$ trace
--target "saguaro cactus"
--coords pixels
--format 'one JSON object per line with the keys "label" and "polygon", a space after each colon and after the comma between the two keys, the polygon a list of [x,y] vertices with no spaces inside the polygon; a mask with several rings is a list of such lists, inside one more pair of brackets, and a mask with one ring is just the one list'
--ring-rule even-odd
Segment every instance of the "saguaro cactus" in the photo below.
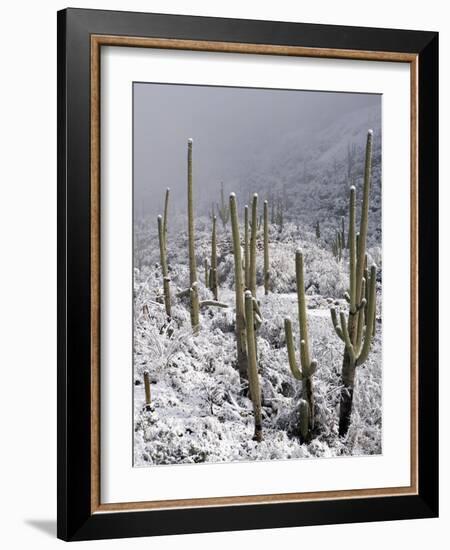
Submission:
{"label": "saguaro cactus", "polygon": [[163,278],[163,283],[164,301],[166,313],[169,319],[171,316],[171,307],[170,284],[170,278],[168,274],[167,255],[166,240],[164,236],[164,232],[162,216],[160,214],[157,219],[158,227],[158,233],[160,252],[160,260]]}
{"label": "saguaro cactus", "polygon": [[166,247],[166,255],[167,253],[167,248],[168,226],[168,212],[169,200],[170,188],[166,188],[165,199],[164,207],[163,226],[163,231],[164,239]]}
{"label": "saguaro cactus", "polygon": [[339,432],[341,436],[346,435],[350,424],[356,367],[360,366],[367,360],[373,338],[376,308],[376,266],[372,265],[368,275],[366,264],[366,246],[371,176],[372,144],[373,131],[369,130],[367,138],[364,177],[363,198],[362,202],[359,237],[356,233],[356,191],[353,185],[350,190],[349,234],[348,238],[350,275],[350,287],[347,299],[349,303],[348,319],[341,310],[338,320],[335,308],[331,308],[331,317],[336,333],[345,344],[342,371],[342,377],[343,387],[341,392],[340,405]]}
{"label": "saguaro cactus", "polygon": [[189,290],[191,307],[190,312],[191,324],[194,334],[197,334],[199,330],[199,310],[200,308],[198,290],[198,283],[194,282]]}
{"label": "saguaro cactus", "polygon": [[258,197],[257,193],[254,193],[252,201],[252,220],[251,227],[250,250],[250,259],[249,282],[249,288],[252,294],[256,299],[256,252],[257,230],[257,205]]}
{"label": "saguaro cactus", "polygon": [[221,201],[220,205],[217,205],[217,209],[218,213],[223,225],[224,230],[230,218],[230,210],[225,201],[224,194],[224,186],[222,181],[221,183],[221,189],[220,193],[221,197]]}
{"label": "saguaro cactus", "polygon": [[193,200],[192,161],[192,155],[193,141],[190,137],[188,140],[188,150],[187,183],[187,198],[188,202],[187,206],[188,214],[188,240],[189,262],[190,284],[189,294],[191,303],[190,310],[191,323],[194,333],[197,334],[199,327],[199,301],[197,285],[197,271],[195,253],[195,232],[194,223]]}
{"label": "saguaro cactus", "polygon": [[250,288],[250,255],[249,232],[249,209],[247,204],[244,207],[244,260],[245,284],[245,288]]}
{"label": "saguaro cactus", "polygon": [[279,232],[283,232],[284,222],[284,205],[282,200],[279,196],[277,202],[276,223],[278,224]]}
{"label": "saguaro cactus", "polygon": [[235,329],[236,335],[238,368],[241,379],[247,379],[247,354],[246,331],[245,320],[244,297],[244,286],[242,264],[240,235],[237,211],[236,197],[235,193],[230,193],[230,212],[232,231],[233,248],[235,269],[235,296],[236,318]]}
{"label": "saguaro cactus", "polygon": [[245,306],[246,328],[246,335],[248,355],[248,376],[250,389],[250,393],[254,411],[255,430],[253,439],[259,442],[262,440],[262,418],[261,395],[257,366],[256,350],[254,324],[255,324],[254,315],[254,299],[251,292],[248,289],[245,293]]}
{"label": "saguaro cactus", "polygon": [[152,410],[151,409],[151,398],[150,383],[149,374],[148,370],[144,370],[144,378],[145,398],[145,409],[148,411]]}
{"label": "saguaro cactus", "polygon": [[316,222],[315,228],[316,238],[319,239],[320,239],[321,234],[320,233],[320,224],[318,220]]}
{"label": "saguaro cactus", "polygon": [[345,220],[344,216],[341,216],[341,248],[344,249],[348,247],[348,243],[346,243],[345,232]]}
{"label": "saguaro cactus", "polygon": [[285,329],[286,339],[290,369],[295,378],[302,381],[302,399],[300,403],[300,432],[302,440],[308,442],[311,437],[311,433],[314,428],[314,399],[312,375],[314,374],[317,368],[317,362],[310,359],[308,330],[307,325],[305,290],[303,268],[303,255],[301,251],[297,249],[295,258],[296,262],[296,274],[300,336],[300,360],[301,370],[297,365],[292,328],[292,324],[289,318],[285,318]]}
{"label": "saguaro cactus", "polygon": [[187,194],[187,198],[188,202],[187,206],[188,214],[188,240],[189,260],[190,282],[190,286],[197,281],[197,272],[195,254],[195,234],[194,223],[193,200],[192,162],[193,140],[190,138],[188,141],[188,161]]}
{"label": "saguaro cactus", "polygon": [[205,287],[209,288],[210,286],[210,271],[209,267],[208,260],[206,257],[204,260],[204,275]]}
{"label": "saguaro cactus", "polygon": [[269,269],[269,241],[268,218],[268,202],[269,201],[265,200],[263,210],[263,219],[264,249],[264,285],[265,295],[268,295],[269,291],[270,274]]}
{"label": "saguaro cactus", "polygon": [[216,215],[213,218],[212,232],[211,253],[210,285],[210,288],[213,294],[215,300],[218,300],[218,289],[217,266],[217,254],[216,231]]}

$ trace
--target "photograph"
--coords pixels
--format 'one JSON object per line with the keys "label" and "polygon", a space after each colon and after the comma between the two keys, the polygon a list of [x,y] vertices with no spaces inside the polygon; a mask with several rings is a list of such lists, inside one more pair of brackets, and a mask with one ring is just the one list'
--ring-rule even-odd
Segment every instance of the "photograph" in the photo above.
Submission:
{"label": "photograph", "polygon": [[129,374],[133,397],[133,466],[141,468],[169,465],[330,458],[381,455],[383,438],[382,209],[382,95],[321,90],[273,89],[143,82],[133,81],[133,371]]}

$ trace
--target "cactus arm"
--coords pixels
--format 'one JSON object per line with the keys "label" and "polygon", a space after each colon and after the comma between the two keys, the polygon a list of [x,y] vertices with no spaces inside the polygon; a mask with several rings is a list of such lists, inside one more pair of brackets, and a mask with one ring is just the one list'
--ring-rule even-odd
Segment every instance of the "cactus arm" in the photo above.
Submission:
{"label": "cactus arm", "polygon": [[190,295],[190,288],[189,288],[182,290],[175,294],[177,298],[182,298],[186,297]]}
{"label": "cactus arm", "polygon": [[210,307],[227,308],[230,306],[229,305],[225,303],[213,300],[204,300],[199,302],[199,307]]}
{"label": "cactus arm", "polygon": [[195,255],[195,248],[194,241],[195,237],[194,228],[193,195],[192,168],[192,153],[193,141],[190,137],[188,141],[188,180],[187,184],[188,188],[187,192],[188,200],[188,241],[189,257],[190,283],[191,287],[197,280],[197,273]]}
{"label": "cactus arm", "polygon": [[297,365],[295,353],[294,341],[293,337],[292,328],[292,324],[290,319],[285,319],[285,330],[286,340],[288,355],[289,365],[292,373],[294,377],[298,380],[303,380],[303,376]]}
{"label": "cactus arm", "polygon": [[355,365],[360,366],[367,360],[372,342],[373,326],[375,317],[376,303],[376,266],[372,264],[371,268],[369,288],[369,297],[366,329],[365,334],[364,343],[360,354]]}
{"label": "cactus arm", "polygon": [[257,207],[258,195],[255,193],[252,200],[252,223],[251,227],[250,250],[250,270],[249,277],[250,289],[253,296],[256,297],[256,251],[257,229]]}
{"label": "cactus arm", "polygon": [[330,312],[333,325],[333,326],[338,337],[342,340],[344,340],[343,334],[337,318],[336,310],[335,308],[331,308]]}
{"label": "cactus arm", "polygon": [[265,294],[268,295],[269,291],[269,282],[270,278],[269,267],[269,245],[268,222],[268,202],[267,200],[264,201],[263,218],[263,223],[264,245],[264,286]]}
{"label": "cactus arm", "polygon": [[341,330],[342,328],[343,339],[348,353],[352,364],[354,364],[356,360],[355,355],[355,353],[353,345],[351,342],[348,330],[345,316],[344,312],[340,312]]}
{"label": "cactus arm", "polygon": [[253,439],[259,442],[262,440],[262,418],[261,393],[257,368],[255,339],[253,309],[253,298],[250,291],[245,291],[245,305],[246,329],[248,356],[248,374],[250,389],[250,393],[253,404],[255,425],[255,433]]}

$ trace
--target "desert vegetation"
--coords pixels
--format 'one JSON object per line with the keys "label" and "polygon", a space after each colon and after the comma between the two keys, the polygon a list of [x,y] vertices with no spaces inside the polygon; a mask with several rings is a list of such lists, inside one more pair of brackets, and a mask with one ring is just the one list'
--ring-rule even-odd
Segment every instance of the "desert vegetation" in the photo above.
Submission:
{"label": "desert vegetation", "polygon": [[187,140],[186,217],[171,220],[170,189],[161,200],[162,213],[155,221],[142,220],[135,230],[134,311],[135,465],[280,459],[381,453],[381,279],[378,220],[370,220],[372,210],[373,132],[368,130],[363,148],[350,143],[345,150],[347,187],[338,203],[346,205],[337,216],[326,215],[303,219],[290,200],[287,188],[269,192],[264,186],[245,191],[248,203],[240,202],[237,188],[226,195],[224,183],[218,188],[218,198],[205,213],[196,211],[194,139]]}

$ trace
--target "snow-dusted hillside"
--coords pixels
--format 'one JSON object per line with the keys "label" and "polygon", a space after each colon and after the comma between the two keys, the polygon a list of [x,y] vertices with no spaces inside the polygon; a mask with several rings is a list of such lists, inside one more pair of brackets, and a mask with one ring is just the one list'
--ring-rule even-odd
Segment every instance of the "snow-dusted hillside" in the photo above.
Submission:
{"label": "snow-dusted hillside", "polygon": [[342,116],[337,121],[310,135],[302,128],[281,137],[276,148],[272,147],[268,150],[260,149],[249,162],[247,170],[238,181],[229,184],[242,191],[237,195],[244,201],[249,201],[248,197],[256,189],[263,198],[270,199],[273,204],[279,197],[286,206],[286,219],[295,222],[299,221],[311,230],[318,220],[322,229],[322,237],[331,242],[335,231],[339,227],[341,215],[348,217],[348,194],[351,184],[357,187],[357,200],[361,200],[361,193],[364,169],[364,151],[368,129],[372,128],[374,132],[373,142],[372,181],[368,242],[370,246],[381,245],[381,120],[378,107],[367,107]]}
{"label": "snow-dusted hillside", "polygon": [[[358,370],[351,427],[345,439],[338,436],[337,429],[343,345],[332,328],[329,307],[334,303],[347,310],[343,295],[348,286],[348,266],[345,258],[341,263],[332,254],[328,244],[311,232],[308,223],[285,223],[281,232],[275,224],[270,227],[270,256],[271,292],[265,297],[262,285],[262,251],[258,252],[257,269],[258,287],[257,296],[264,321],[257,334],[258,368],[262,391],[263,423],[263,442],[252,441],[254,425],[252,404],[240,380],[236,365],[234,285],[234,261],[231,249],[230,228],[220,228],[218,239],[219,300],[230,305],[228,309],[201,308],[199,335],[193,336],[190,322],[187,298],[173,298],[172,319],[168,324],[162,300],[162,280],[155,220],[135,227],[134,307],[135,317],[134,390],[135,424],[134,462],[136,466],[243,460],[264,460],[381,453],[381,287],[379,282],[377,332],[369,360]],[[295,289],[295,250],[300,246],[304,252],[311,354],[319,361],[315,377],[316,425],[310,444],[300,444],[298,413],[301,383],[294,379],[289,368],[283,323],[286,316],[292,319],[298,349],[297,295]],[[169,221],[168,260],[173,295],[188,286],[189,277],[186,221],[183,217]],[[196,249],[200,298],[212,298],[210,290],[205,287],[202,267],[204,258],[210,256],[210,219],[196,218]],[[146,369],[150,372],[152,404],[151,410],[145,410],[143,374]]]}

